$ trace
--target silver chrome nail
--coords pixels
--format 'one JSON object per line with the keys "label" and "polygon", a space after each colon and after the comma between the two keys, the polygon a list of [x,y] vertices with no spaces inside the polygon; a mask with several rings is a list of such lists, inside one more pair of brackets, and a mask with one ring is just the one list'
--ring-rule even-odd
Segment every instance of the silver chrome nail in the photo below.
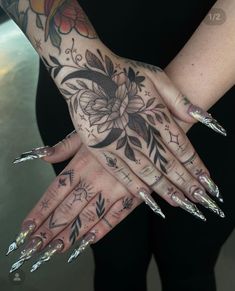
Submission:
{"label": "silver chrome nail", "polygon": [[46,147],[41,147],[33,149],[30,151],[22,153],[22,154],[13,161],[13,164],[15,164],[27,161],[29,160],[40,159],[40,158],[52,155],[54,153],[54,149],[53,147],[45,146]]}
{"label": "silver chrome nail", "polygon": [[185,197],[183,199],[175,194],[174,192],[171,196],[171,199],[178,204],[179,207],[188,212],[197,218],[202,219],[200,220],[206,221],[206,217],[203,214],[197,207],[195,204],[190,201]]}
{"label": "silver chrome nail", "polygon": [[30,271],[31,272],[33,272],[37,270],[42,264],[51,260],[52,256],[53,256],[58,253],[61,252],[64,247],[64,244],[62,240],[58,239],[49,244],[49,245],[46,251],[41,255],[39,259],[32,267]]}
{"label": "silver chrome nail", "polygon": [[202,205],[206,208],[210,209],[210,210],[218,215],[222,218],[226,217],[225,216],[224,212],[220,209],[216,203],[206,194],[204,190],[200,189],[196,189],[193,193],[193,197]]}
{"label": "silver chrome nail", "polygon": [[75,249],[71,255],[68,260],[68,263],[70,263],[75,259],[83,252],[84,252],[87,247],[93,242],[94,242],[95,238],[96,238],[95,233],[91,232],[89,232],[83,239],[81,243],[77,249]]}
{"label": "silver chrome nail", "polygon": [[164,219],[165,217],[165,216],[162,211],[161,209],[155,201],[149,192],[147,191],[143,188],[141,188],[137,193],[140,197],[146,204],[147,205],[157,214],[163,217]]}
{"label": "silver chrome nail", "polygon": [[218,186],[214,183],[212,179],[205,173],[203,173],[198,177],[199,181],[211,195],[217,198],[220,202],[224,202],[221,194],[220,193]]}
{"label": "silver chrome nail", "polygon": [[15,250],[19,248],[18,247],[24,244],[25,242],[33,232],[35,230],[36,226],[36,224],[32,221],[28,221],[24,223],[23,227],[22,227],[20,232],[13,243],[11,243],[6,254],[6,256],[8,255]]}
{"label": "silver chrome nail", "polygon": [[203,110],[199,107],[191,104],[188,110],[188,114],[194,118],[195,119],[207,126],[216,132],[217,132],[225,136],[227,135],[226,131],[218,122],[218,121],[213,118],[212,115],[207,112]]}
{"label": "silver chrome nail", "polygon": [[21,267],[24,263],[24,262],[28,260],[32,257],[35,252],[39,251],[43,243],[42,239],[38,237],[34,237],[36,238],[31,238],[26,247],[22,252],[21,250],[21,255],[18,261],[12,265],[10,272],[11,273],[15,271]]}

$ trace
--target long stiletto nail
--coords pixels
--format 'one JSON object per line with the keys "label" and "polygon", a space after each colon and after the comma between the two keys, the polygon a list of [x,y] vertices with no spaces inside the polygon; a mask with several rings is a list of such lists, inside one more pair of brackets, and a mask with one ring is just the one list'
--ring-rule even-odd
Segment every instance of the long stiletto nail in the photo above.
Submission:
{"label": "long stiletto nail", "polygon": [[7,255],[8,255],[15,250],[19,248],[18,247],[24,244],[25,242],[33,232],[36,227],[36,224],[32,221],[27,221],[23,226],[20,233],[18,235],[13,243],[11,243],[6,254]]}
{"label": "long stiletto nail", "polygon": [[218,187],[209,176],[205,173],[203,174],[201,174],[198,178],[200,182],[212,196],[216,197],[220,202],[224,202],[223,201],[222,195],[221,195]]}
{"label": "long stiletto nail", "polygon": [[53,256],[58,253],[61,252],[64,247],[64,244],[62,240],[59,239],[54,241],[50,244],[49,245],[47,249],[39,259],[32,267],[30,271],[31,272],[33,272],[37,270],[42,264],[51,260],[52,256]]}
{"label": "long stiletto nail", "polygon": [[224,212],[220,209],[214,201],[206,194],[204,190],[200,189],[196,189],[193,193],[194,198],[202,205],[206,208],[210,209],[210,210],[218,215],[222,218],[226,217],[225,216]]}
{"label": "long stiletto nail", "polygon": [[28,260],[32,257],[35,252],[39,251],[43,243],[42,239],[38,237],[34,237],[36,238],[31,238],[28,244],[24,250],[22,252],[21,250],[21,255],[18,261],[12,265],[10,272],[11,273],[15,271],[21,267],[24,263],[24,262]]}
{"label": "long stiletto nail", "polygon": [[165,217],[165,216],[162,211],[161,209],[150,194],[143,188],[142,188],[137,192],[139,193],[137,193],[140,197],[146,204],[147,205],[157,214],[163,217],[164,219]]}
{"label": "long stiletto nail", "polygon": [[183,209],[191,214],[197,218],[202,219],[200,220],[206,221],[206,217],[203,214],[197,207],[197,206],[186,198],[182,199],[182,198],[173,193],[171,197],[171,199],[179,205],[179,207]]}
{"label": "long stiletto nail", "polygon": [[207,112],[203,110],[199,107],[191,104],[188,110],[188,114],[194,118],[195,119],[207,126],[216,132],[217,132],[225,136],[227,135],[226,130],[219,124],[217,120],[216,120]]}
{"label": "long stiletto nail", "polygon": [[83,252],[84,252],[89,245],[93,242],[94,242],[94,241],[96,237],[94,233],[92,232],[91,232],[87,234],[83,239],[81,243],[77,249],[75,249],[71,255],[68,260],[68,263],[70,263],[75,259]]}
{"label": "long stiletto nail", "polygon": [[19,157],[18,157],[12,162],[15,164],[23,162],[30,160],[39,159],[43,157],[49,156],[53,154],[54,153],[54,149],[53,147],[45,146],[46,147],[41,147],[33,149],[30,151],[22,153]]}

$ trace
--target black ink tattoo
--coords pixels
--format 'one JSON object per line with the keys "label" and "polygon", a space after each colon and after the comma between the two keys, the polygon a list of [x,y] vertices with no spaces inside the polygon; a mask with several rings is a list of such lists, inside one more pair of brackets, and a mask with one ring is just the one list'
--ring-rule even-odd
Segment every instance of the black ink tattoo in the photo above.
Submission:
{"label": "black ink tattoo", "polygon": [[[69,106],[72,118],[76,114],[80,114],[80,119],[88,118],[91,129],[86,129],[89,137],[93,136],[99,141],[95,144],[89,146],[93,148],[103,148],[111,144],[116,143],[116,150],[123,150],[126,157],[135,162],[136,160],[134,147],[142,148],[141,138],[146,143],[149,150],[149,157],[153,160],[155,164],[159,163],[160,169],[166,173],[166,167],[167,161],[164,156],[165,150],[160,131],[155,128],[156,123],[170,123],[170,119],[164,111],[165,105],[157,103],[156,98],[151,98],[145,103],[143,99],[139,94],[144,86],[145,77],[140,75],[138,70],[136,73],[131,67],[122,69],[120,73],[115,72],[113,61],[107,56],[103,56],[98,49],[96,54],[88,50],[85,54],[86,65],[80,65],[80,61],[74,58],[74,71],[63,78],[62,82],[67,88],[60,88],[61,93],[63,94]],[[106,133],[106,137],[100,141],[93,133],[94,127],[98,134]],[[52,61],[58,68],[62,66],[54,57]],[[79,107],[83,111],[83,116],[78,111]],[[74,39],[73,41],[72,48],[68,51],[72,51],[74,44]],[[66,64],[61,67],[66,69]],[[73,84],[76,80],[77,84]],[[50,72],[50,65],[48,64]]]}
{"label": "black ink tattoo", "polygon": [[105,217],[102,218],[102,219],[111,230],[113,227]]}
{"label": "black ink tattoo", "polygon": [[124,197],[122,201],[123,209],[121,210],[130,210],[132,208],[133,204],[133,198],[127,197],[125,199]]}
{"label": "black ink tattoo", "polygon": [[34,37],[35,45],[35,49],[38,50],[42,50],[41,44],[41,40],[39,39],[35,39]]}
{"label": "black ink tattoo", "polygon": [[40,232],[40,236],[45,240],[47,239],[47,235],[46,232]]}
{"label": "black ink tattoo", "polygon": [[48,200],[44,199],[40,204],[41,208],[41,211],[49,208],[49,200],[51,199],[46,199]]}
{"label": "black ink tattoo", "polygon": [[183,173],[181,174],[176,171],[175,172],[178,177],[177,181],[181,181],[180,180],[183,182],[187,182],[186,181],[184,177],[185,173]]}
{"label": "black ink tattoo", "polygon": [[104,215],[105,211],[105,198],[103,198],[102,194],[100,191],[98,198],[98,200],[96,202],[96,211],[98,218],[100,218]]}
{"label": "black ink tattoo", "polygon": [[70,185],[71,187],[74,179],[74,170],[68,170],[60,174],[59,183],[58,187],[65,186],[67,186],[67,182],[66,184],[67,179],[69,179]]}
{"label": "black ink tattoo", "polygon": [[202,169],[196,169],[195,174],[197,176],[199,176],[205,173],[206,172]]}
{"label": "black ink tattoo", "polygon": [[92,186],[87,183],[82,179],[80,179],[78,183],[74,189],[73,192],[73,200],[71,201],[71,205],[78,201],[83,202],[84,199],[88,202],[93,195],[94,194],[92,190]]}
{"label": "black ink tattoo", "polygon": [[104,153],[104,155],[106,159],[107,165],[110,167],[118,169],[117,163],[117,159],[116,158],[112,158],[107,155]]}
{"label": "black ink tattoo", "polygon": [[157,185],[158,183],[159,185],[159,183],[164,177],[164,175],[162,174],[158,175],[160,176],[155,176],[155,180],[152,185],[149,186],[152,187],[153,187]]}
{"label": "black ink tattoo", "polygon": [[76,242],[78,235],[79,237],[80,230],[82,226],[82,224],[79,214],[72,224],[71,229],[71,233],[69,239],[72,245]]}
{"label": "black ink tattoo", "polygon": [[57,220],[58,219],[54,219],[55,211],[51,214],[49,221],[49,228],[51,229],[65,226],[69,223],[66,222],[62,223],[58,223]]}

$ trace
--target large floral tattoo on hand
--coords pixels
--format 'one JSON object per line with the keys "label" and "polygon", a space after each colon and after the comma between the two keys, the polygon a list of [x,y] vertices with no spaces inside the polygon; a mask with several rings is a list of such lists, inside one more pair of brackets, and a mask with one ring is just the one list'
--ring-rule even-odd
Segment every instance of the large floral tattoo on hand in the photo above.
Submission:
{"label": "large floral tattoo on hand", "polygon": [[81,65],[82,56],[74,53],[74,39],[72,49],[67,49],[66,52],[73,61],[74,66],[69,66],[65,64],[61,64],[56,58],[51,56],[50,59],[53,64],[49,64],[45,59],[46,66],[54,79],[63,68],[76,69],[61,80],[61,83],[64,87],[60,89],[66,100],[73,118],[78,115],[80,111],[86,116],[90,128],[94,128],[99,136],[105,136],[101,141],[99,137],[97,143],[89,146],[93,148],[104,148],[115,143],[116,150],[123,150],[126,157],[132,161],[136,161],[134,148],[142,148],[144,142],[149,150],[149,157],[153,160],[155,164],[159,163],[161,170],[166,173],[166,167],[167,161],[164,156],[165,150],[161,135],[159,131],[156,127],[157,124],[170,123],[170,120],[164,111],[165,105],[158,103],[155,97],[146,99],[140,96],[144,88],[145,76],[140,75],[140,72],[129,66],[116,70],[112,60],[107,55],[103,56],[99,49],[95,54],[89,50],[86,50],[85,57],[85,64]]}

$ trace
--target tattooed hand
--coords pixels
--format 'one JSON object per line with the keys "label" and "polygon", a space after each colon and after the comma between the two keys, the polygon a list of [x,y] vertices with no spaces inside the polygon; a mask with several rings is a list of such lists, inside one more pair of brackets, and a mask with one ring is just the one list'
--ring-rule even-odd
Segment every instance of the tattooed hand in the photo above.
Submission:
{"label": "tattooed hand", "polygon": [[[37,154],[34,152],[34,159],[38,154],[46,161],[53,163],[59,162],[67,159],[73,157],[72,161],[67,166],[48,188],[37,204],[24,220],[22,224],[22,229],[15,242],[10,245],[8,253],[16,249],[26,241],[30,237],[28,244],[21,253],[21,257],[12,267],[11,271],[18,269],[24,262],[32,257],[36,251],[43,250],[47,247],[38,261],[33,267],[31,271],[35,271],[42,263],[48,261],[52,255],[68,250],[78,240],[83,238],[82,242],[79,249],[75,250],[69,260],[70,261],[77,257],[84,249],[88,244],[97,242],[110,231],[142,202],[142,199],[134,196],[119,182],[103,168],[81,142],[78,134],[74,133],[52,148],[37,149]],[[161,186],[156,187],[159,195],[174,207],[180,207],[200,219],[205,220],[204,216],[194,204],[184,197],[184,195],[178,188],[165,178],[161,178]],[[140,187],[146,187],[140,180]]]}
{"label": "tattooed hand", "polygon": [[[206,113],[191,104],[170,81],[162,70],[154,66],[121,58],[114,55],[106,49],[97,49],[96,51],[84,50],[84,54],[74,55],[74,39],[71,48],[65,51],[70,57],[70,65],[62,64],[55,57],[50,57],[50,62],[46,63],[51,74],[55,76],[58,85],[68,104],[74,125],[88,149],[105,168],[113,175],[134,195],[140,195],[141,188],[139,184],[140,179],[154,191],[162,178],[167,178],[179,188],[192,200],[202,202],[205,193],[200,184],[201,175],[205,176],[208,183],[213,183],[209,177],[208,172],[183,131],[174,120],[164,102],[162,97],[177,96],[177,102],[183,109],[185,113],[185,121],[192,122],[194,117],[204,122],[207,121],[207,125],[223,132],[221,128],[212,118],[208,119]],[[212,193],[219,198],[219,194],[217,190]]]}

